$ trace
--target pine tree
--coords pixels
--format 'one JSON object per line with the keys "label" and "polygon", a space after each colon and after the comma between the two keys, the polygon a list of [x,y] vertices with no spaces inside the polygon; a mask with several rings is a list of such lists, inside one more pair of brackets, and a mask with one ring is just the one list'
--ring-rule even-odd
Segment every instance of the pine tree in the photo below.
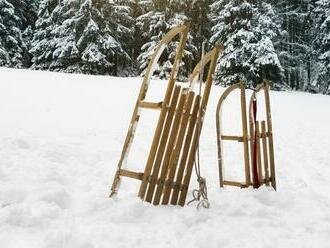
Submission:
{"label": "pine tree", "polygon": [[22,34],[23,42],[25,47],[22,51],[22,54],[24,67],[30,67],[31,65],[31,59],[32,57],[30,53],[28,52],[31,48],[31,41],[33,38],[33,33],[35,28],[35,24],[37,19],[37,14],[39,2],[39,0],[8,0],[8,3],[9,2],[14,6],[16,15],[18,16],[21,21],[21,24],[20,29]]}
{"label": "pine tree", "polygon": [[313,7],[315,0],[301,0],[289,1],[283,0],[277,1],[273,0],[275,6],[281,31],[281,35],[276,43],[276,49],[279,55],[280,60],[284,70],[284,76],[283,80],[293,89],[299,90],[303,90],[311,84],[312,72],[312,56],[313,52],[312,43],[312,27],[313,23],[312,16]]}
{"label": "pine tree", "polygon": [[320,0],[316,2],[316,7],[314,11],[315,23],[315,35],[314,46],[317,60],[316,67],[317,76],[316,77],[316,84],[322,93],[326,94],[330,94],[330,34],[330,1]]}
{"label": "pine tree", "polygon": [[36,26],[36,30],[31,51],[34,56],[33,61],[33,68],[40,69],[48,69],[56,71],[76,72],[98,74],[117,74],[118,61],[128,61],[129,57],[121,45],[119,39],[121,38],[122,26],[116,19],[119,15],[116,11],[117,6],[112,2],[105,0],[98,1],[84,0],[65,0],[58,3],[54,0],[44,0],[40,7],[39,16]]}
{"label": "pine tree", "polygon": [[[140,32],[144,42],[143,46],[141,48],[141,53],[138,57],[139,68],[143,72],[146,68],[148,64],[149,58],[153,53],[156,47],[165,34],[171,29],[183,23],[188,19],[184,12],[186,4],[184,1],[174,0],[168,1],[158,0],[141,1],[141,8],[146,12],[137,18],[137,27]],[[166,48],[159,61],[158,67],[157,67],[155,72],[158,77],[163,78],[168,78],[172,69],[177,47],[179,42],[177,39],[175,42],[171,42]],[[183,80],[188,76],[188,74],[192,67],[189,62],[193,60],[194,55],[193,53],[197,48],[192,43],[192,36],[190,36],[183,54],[183,60],[180,71],[179,78]]]}
{"label": "pine tree", "polygon": [[216,77],[219,83],[227,85],[237,82],[238,80],[242,80],[246,82],[250,85],[254,85],[261,82],[264,78],[276,82],[280,81],[281,66],[274,48],[272,40],[276,34],[277,28],[273,21],[274,13],[271,5],[263,2],[253,1],[235,0],[231,1],[227,0],[219,0],[214,2],[211,6],[214,25],[212,29],[212,33],[211,42],[215,43],[220,42],[224,44],[225,50],[218,63],[218,68]]}
{"label": "pine tree", "polygon": [[6,0],[9,2],[14,6],[16,15],[19,17],[22,23],[21,29],[24,31],[25,30],[26,30],[30,25],[33,30],[35,23],[37,19],[37,14],[39,2],[39,0]]}
{"label": "pine tree", "polygon": [[[127,76],[134,75],[134,71],[132,71],[134,65],[133,63],[135,43],[134,41],[135,29],[135,23],[134,12],[137,5],[136,0],[116,0],[111,9],[109,17],[107,18],[113,31],[112,33],[114,37],[118,42],[127,55],[126,58],[121,56],[116,55],[116,75]],[[120,59],[117,58],[120,57]]]}
{"label": "pine tree", "polygon": [[22,34],[21,29],[22,25],[22,21],[19,17],[15,11],[15,7],[7,0],[0,0],[0,66],[6,66],[19,68],[24,66],[25,63],[24,58],[24,52],[27,50],[22,38]]}
{"label": "pine tree", "polygon": [[212,44],[208,42],[211,36],[211,27],[212,25],[210,15],[210,6],[213,0],[196,0],[190,1],[188,0],[187,3],[188,7],[186,13],[191,23],[190,32],[193,39],[193,43],[197,50],[194,55],[195,59],[193,62],[194,66],[198,63],[201,58],[203,42],[206,42],[207,47],[211,47]]}

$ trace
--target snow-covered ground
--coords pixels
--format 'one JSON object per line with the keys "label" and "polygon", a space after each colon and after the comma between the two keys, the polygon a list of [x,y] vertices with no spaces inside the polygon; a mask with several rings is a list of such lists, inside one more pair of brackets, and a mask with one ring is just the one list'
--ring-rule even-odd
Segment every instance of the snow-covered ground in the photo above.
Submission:
{"label": "snow-covered ground", "polygon": [[[273,111],[277,172],[278,192],[265,187],[259,190],[228,188],[221,190],[218,186],[215,129],[215,105],[224,88],[213,87],[201,140],[202,173],[207,179],[211,209],[197,211],[194,205],[182,208],[169,206],[156,207],[142,202],[136,197],[139,184],[133,180],[125,180],[116,200],[107,198],[133,108],[141,82],[140,78],[119,78],[71,75],[7,69],[0,70],[0,248],[48,248],[171,247],[222,247],[330,247],[330,96],[288,92],[271,92]],[[156,115],[148,112],[137,135],[141,138],[135,145],[128,163],[130,169],[142,171]],[[227,178],[242,178],[241,145],[226,145]],[[226,130],[229,135],[239,128],[238,102],[231,96],[231,104],[225,105]],[[160,95],[165,83],[156,80],[153,95]],[[190,191],[197,185],[193,177]]]}

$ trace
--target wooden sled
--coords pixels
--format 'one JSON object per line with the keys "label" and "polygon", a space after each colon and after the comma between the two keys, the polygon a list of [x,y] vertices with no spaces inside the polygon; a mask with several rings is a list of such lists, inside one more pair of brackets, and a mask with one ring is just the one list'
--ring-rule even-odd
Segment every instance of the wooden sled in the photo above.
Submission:
{"label": "wooden sled", "polygon": [[[141,111],[142,108],[151,109],[161,109],[161,112],[157,126],[154,139],[160,136],[160,133],[163,127],[161,120],[165,119],[167,111],[166,110],[171,98],[176,78],[181,60],[189,29],[188,25],[183,25],[173,29],[167,33],[156,48],[154,53],[150,60],[143,80],[130,123],[118,165],[111,189],[110,197],[116,194],[120,185],[121,176],[142,180],[143,176],[143,173],[139,173],[133,172],[123,169],[123,167],[129,154],[140,117]],[[176,53],[176,55],[164,100],[161,102],[145,102],[146,97],[151,78],[153,74],[158,61],[167,45],[178,35],[180,36],[180,41]]]}
{"label": "wooden sled", "polygon": [[[119,184],[121,176],[128,177],[142,181],[138,194],[141,199],[155,205],[162,204],[168,204],[184,206],[191,176],[198,142],[202,126],[203,120],[212,84],[212,81],[220,48],[218,47],[214,49],[204,57],[196,67],[189,81],[189,85],[185,87],[176,83],[176,77],[183,50],[187,38],[188,26],[182,26],[168,32],[158,47],[163,47],[177,35],[181,34],[180,44],[177,51],[177,55],[167,89],[164,100],[158,103],[147,103],[143,102],[147,89],[145,81],[142,85],[141,92],[135,109],[127,138],[125,142],[123,151],[113,183],[111,196],[118,191]],[[127,156],[128,152],[138,120],[140,116],[138,111],[140,107],[145,107],[161,110],[144,172],[140,173],[129,171],[122,168],[124,158]],[[209,66],[207,79],[201,90],[197,92],[196,86],[199,77],[207,64]],[[157,49],[152,61],[157,64],[157,60],[160,56]]]}
{"label": "wooden sled", "polygon": [[[276,191],[276,181],[275,170],[273,137],[271,113],[269,90],[269,82],[265,80],[263,84],[258,85],[251,97],[249,105],[249,123],[247,120],[246,93],[246,85],[242,82],[238,83],[229,87],[223,94],[220,99],[217,107],[216,116],[217,138],[219,175],[220,181],[220,187],[229,186],[234,186],[242,188],[253,186],[256,188],[263,184],[267,186],[271,185]],[[224,178],[223,141],[233,141],[242,143],[244,151],[244,168],[245,182],[240,182],[225,180]],[[222,118],[221,114],[222,106],[226,99],[233,91],[239,89],[240,91],[242,130],[242,136],[236,136],[224,135],[222,132],[222,126],[221,122]],[[262,90],[264,91],[266,115],[266,121],[255,121],[253,110],[253,103],[257,96],[257,94]],[[253,176],[251,181],[251,175]]]}

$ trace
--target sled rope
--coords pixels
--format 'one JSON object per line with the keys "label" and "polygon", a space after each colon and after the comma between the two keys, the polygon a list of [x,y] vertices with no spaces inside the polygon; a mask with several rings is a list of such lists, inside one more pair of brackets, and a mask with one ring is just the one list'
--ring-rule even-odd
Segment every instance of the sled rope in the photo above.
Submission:
{"label": "sled rope", "polygon": [[197,181],[199,185],[199,189],[194,189],[192,193],[193,197],[194,198],[190,201],[189,201],[187,205],[189,205],[194,202],[196,201],[198,202],[197,207],[198,210],[201,208],[199,207],[208,208],[210,207],[210,203],[208,199],[207,190],[206,178],[201,177],[200,168],[199,149],[199,145],[197,149],[197,155],[196,153],[197,158],[194,164],[195,170],[197,177]]}
{"label": "sled rope", "polygon": [[[205,208],[209,208],[210,207],[210,203],[208,199],[207,190],[206,179],[201,176],[200,162],[200,158],[199,139],[197,143],[196,158],[194,164],[195,172],[197,176],[197,181],[199,185],[199,189],[194,189],[192,193],[193,199],[186,204],[189,205],[194,202],[196,201],[198,202],[197,207],[198,211],[201,207]],[[201,70],[199,84],[199,95],[203,94],[202,93],[202,86],[204,75],[204,71],[201,65]],[[201,59],[203,59],[205,52],[205,46],[206,42],[204,40],[202,47],[202,54]],[[199,130],[200,121],[198,121],[197,126],[197,130]]]}

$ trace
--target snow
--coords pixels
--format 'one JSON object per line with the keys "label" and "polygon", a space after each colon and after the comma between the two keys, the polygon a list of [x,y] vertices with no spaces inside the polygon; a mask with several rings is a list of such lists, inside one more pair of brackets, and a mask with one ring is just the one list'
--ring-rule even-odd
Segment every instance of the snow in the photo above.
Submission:
{"label": "snow", "polygon": [[[82,248],[116,247],[215,247],[329,247],[328,240],[330,233],[330,169],[329,162],[330,132],[330,97],[291,92],[271,92],[274,123],[278,192],[263,187],[259,190],[228,188],[222,189],[218,187],[215,129],[215,108],[217,101],[224,89],[220,87],[214,87],[211,96],[201,139],[201,150],[202,172],[207,179],[211,209],[197,211],[194,205],[183,207],[164,206],[156,207],[142,202],[136,197],[139,184],[133,180],[124,180],[117,199],[108,199],[108,195],[133,108],[142,79],[87,76],[7,69],[1,68],[0,97],[0,238],[1,248],[77,247]],[[155,116],[146,111],[146,119],[137,133],[142,143],[132,151],[135,157],[128,160],[129,168],[142,171],[144,158],[149,146]],[[239,153],[241,147],[235,144],[226,146],[227,176],[240,178],[243,167]],[[226,133],[233,134],[239,127],[238,103],[232,96],[224,107]],[[152,94],[160,96],[164,88],[164,81],[152,81]],[[197,186],[193,177],[188,198],[191,199],[191,190]]]}

